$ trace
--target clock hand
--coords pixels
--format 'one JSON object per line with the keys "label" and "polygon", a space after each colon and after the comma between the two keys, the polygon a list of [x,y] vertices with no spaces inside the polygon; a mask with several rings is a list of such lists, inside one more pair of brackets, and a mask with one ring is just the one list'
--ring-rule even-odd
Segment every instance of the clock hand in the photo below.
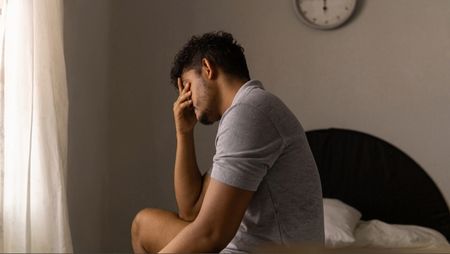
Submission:
{"label": "clock hand", "polygon": [[323,0],[323,10],[325,13],[328,9],[327,4],[327,0]]}

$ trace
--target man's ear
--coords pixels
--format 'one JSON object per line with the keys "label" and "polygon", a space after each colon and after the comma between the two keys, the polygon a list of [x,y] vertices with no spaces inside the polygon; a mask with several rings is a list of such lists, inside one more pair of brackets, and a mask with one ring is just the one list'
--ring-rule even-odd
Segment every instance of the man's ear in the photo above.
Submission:
{"label": "man's ear", "polygon": [[203,58],[202,61],[202,71],[206,76],[206,78],[212,80],[216,78],[217,74],[217,70],[215,66],[206,58]]}

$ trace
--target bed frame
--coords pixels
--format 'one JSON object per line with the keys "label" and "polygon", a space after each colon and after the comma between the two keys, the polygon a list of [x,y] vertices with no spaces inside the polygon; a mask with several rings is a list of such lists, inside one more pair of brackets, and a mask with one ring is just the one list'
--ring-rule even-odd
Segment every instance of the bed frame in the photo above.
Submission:
{"label": "bed frame", "polygon": [[413,224],[432,228],[442,233],[450,241],[450,212],[443,196],[434,182],[420,166],[407,155],[392,145],[376,137],[357,131],[341,129],[323,129],[306,132],[309,143],[320,172],[323,196],[327,198],[337,198],[358,209],[362,214],[362,220],[378,219],[391,224]]}

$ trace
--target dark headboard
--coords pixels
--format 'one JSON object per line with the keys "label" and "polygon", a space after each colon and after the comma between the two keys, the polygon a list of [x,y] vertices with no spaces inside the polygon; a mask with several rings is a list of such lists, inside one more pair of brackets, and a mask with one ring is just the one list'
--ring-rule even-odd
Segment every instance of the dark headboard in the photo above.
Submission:
{"label": "dark headboard", "polygon": [[358,131],[339,129],[321,129],[307,132],[307,138],[320,172],[324,198],[337,198],[358,209],[362,214],[362,220],[378,219],[393,224],[411,224],[423,226],[438,230],[450,240],[450,214],[449,209],[441,193],[433,181],[421,167],[407,155],[392,145],[378,138]]}

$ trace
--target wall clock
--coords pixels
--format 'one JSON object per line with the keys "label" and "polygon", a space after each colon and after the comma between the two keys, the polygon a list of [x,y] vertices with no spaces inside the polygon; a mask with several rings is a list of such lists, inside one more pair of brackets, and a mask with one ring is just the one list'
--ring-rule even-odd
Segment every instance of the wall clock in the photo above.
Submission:
{"label": "wall clock", "polygon": [[295,9],[301,21],[310,27],[317,29],[327,30],[336,28],[343,25],[355,12],[358,0],[293,0]]}

